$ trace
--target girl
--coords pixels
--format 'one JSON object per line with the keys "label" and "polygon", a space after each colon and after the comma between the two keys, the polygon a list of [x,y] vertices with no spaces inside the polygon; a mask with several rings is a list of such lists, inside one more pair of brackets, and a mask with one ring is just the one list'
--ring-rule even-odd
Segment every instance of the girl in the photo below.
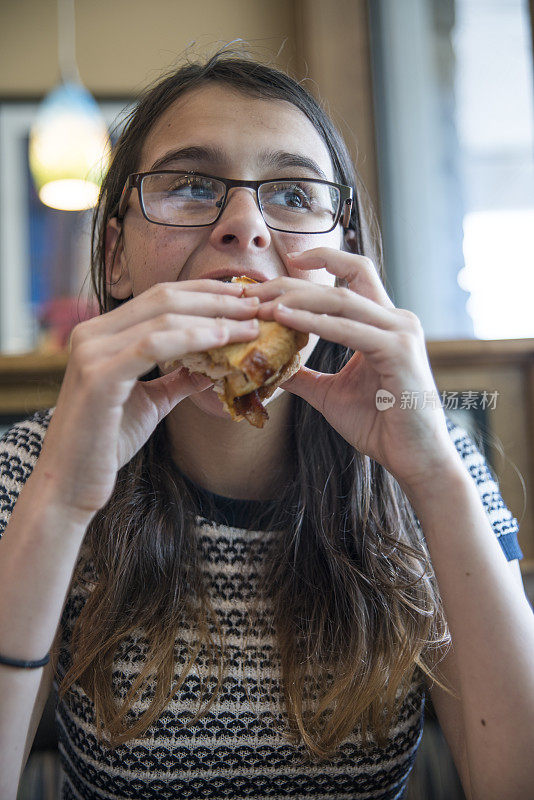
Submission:
{"label": "girl", "polygon": [[[439,403],[405,407],[401,393],[437,396],[417,316],[394,306],[383,287],[346,146],[325,113],[299,83],[270,67],[222,52],[203,64],[188,64],[143,94],[118,143],[94,216],[92,277],[102,314],[77,326],[57,406],[17,425],[4,437],[1,451],[3,540],[0,567],[1,798],[13,797],[52,681],[59,692],[57,722],[63,771],[62,798],[402,798],[421,736],[425,691],[430,693],[468,798],[527,798],[534,783],[532,716],[534,704],[534,625],[518,567],[517,523],[505,507],[486,464],[465,432],[447,420]],[[166,366],[182,354],[256,338],[258,319],[272,319],[310,334],[299,371],[267,400],[268,420],[263,429],[229,419],[206,377]],[[219,279],[245,274],[259,282],[245,288]],[[396,400],[382,411],[376,395],[381,389]]]}

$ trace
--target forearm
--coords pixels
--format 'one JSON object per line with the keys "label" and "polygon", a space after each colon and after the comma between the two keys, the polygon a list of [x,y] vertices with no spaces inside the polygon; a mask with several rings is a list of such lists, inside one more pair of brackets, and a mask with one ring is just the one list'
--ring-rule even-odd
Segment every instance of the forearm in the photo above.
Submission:
{"label": "forearm", "polygon": [[[0,543],[0,654],[11,658],[27,660],[41,659],[49,651],[57,629],[68,588],[87,525],[79,519],[74,519],[56,504],[56,495],[36,467],[21,492]],[[44,668],[28,669],[0,665],[0,797],[15,797],[32,713]]]}
{"label": "forearm", "polygon": [[60,506],[57,493],[37,466],[23,488],[13,510],[0,544],[0,652],[15,658],[37,659],[45,655],[52,642],[81,544],[90,520],[76,518]]}
{"label": "forearm", "polygon": [[439,479],[414,487],[403,486],[421,524],[436,576],[456,653],[469,769],[475,798],[527,798],[534,785],[534,628],[534,616],[524,593],[516,581],[492,529],[473,481],[459,460],[453,457],[445,463]]}

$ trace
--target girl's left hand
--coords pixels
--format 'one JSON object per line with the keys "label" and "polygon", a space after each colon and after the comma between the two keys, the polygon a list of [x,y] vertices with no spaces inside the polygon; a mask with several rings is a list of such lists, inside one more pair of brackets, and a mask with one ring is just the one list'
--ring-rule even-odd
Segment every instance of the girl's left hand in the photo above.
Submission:
{"label": "girl's left hand", "polygon": [[[418,317],[410,311],[396,308],[388,296],[370,259],[330,248],[316,248],[287,259],[287,263],[304,270],[323,269],[347,282],[348,289],[309,282],[298,278],[282,277],[259,284],[246,284],[246,296],[258,296],[261,302],[257,315],[259,319],[273,319],[288,326],[346,346],[356,352],[338,374],[321,373],[303,366],[296,375],[282,385],[284,389],[298,395],[312,405],[356,449],[380,463],[405,487],[417,486],[436,477],[446,464],[456,462],[458,455],[451,441],[426,352],[424,333]],[[384,390],[394,396],[394,405],[382,407],[377,404],[378,390]],[[416,399],[415,408],[401,401],[404,393]]]}

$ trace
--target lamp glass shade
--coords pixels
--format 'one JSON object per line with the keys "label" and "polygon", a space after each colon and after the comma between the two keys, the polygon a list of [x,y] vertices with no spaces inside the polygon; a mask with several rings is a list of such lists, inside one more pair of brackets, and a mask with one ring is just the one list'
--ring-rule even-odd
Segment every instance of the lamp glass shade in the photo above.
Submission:
{"label": "lamp glass shade", "polygon": [[64,83],[52,91],[41,104],[30,134],[29,151],[30,169],[41,201],[54,208],[72,210],[90,208],[96,204],[101,183],[109,165],[111,147],[106,125],[95,100],[83,86],[73,83]]}

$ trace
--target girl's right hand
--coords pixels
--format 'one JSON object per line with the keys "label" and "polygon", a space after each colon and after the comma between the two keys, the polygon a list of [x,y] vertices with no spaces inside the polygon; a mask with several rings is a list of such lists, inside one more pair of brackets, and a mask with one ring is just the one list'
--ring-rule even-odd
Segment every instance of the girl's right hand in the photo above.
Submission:
{"label": "girl's right hand", "polygon": [[252,326],[258,306],[241,297],[242,285],[209,279],[157,284],[112,311],[78,324],[71,335],[71,352],[56,406],[46,434],[36,469],[53,485],[57,504],[88,520],[109,501],[119,471],[140,449],[160,422],[181,400],[212,385],[212,380],[181,368],[146,383],[137,379],[156,366],[190,352],[199,352],[231,342],[253,340],[259,333]]}

